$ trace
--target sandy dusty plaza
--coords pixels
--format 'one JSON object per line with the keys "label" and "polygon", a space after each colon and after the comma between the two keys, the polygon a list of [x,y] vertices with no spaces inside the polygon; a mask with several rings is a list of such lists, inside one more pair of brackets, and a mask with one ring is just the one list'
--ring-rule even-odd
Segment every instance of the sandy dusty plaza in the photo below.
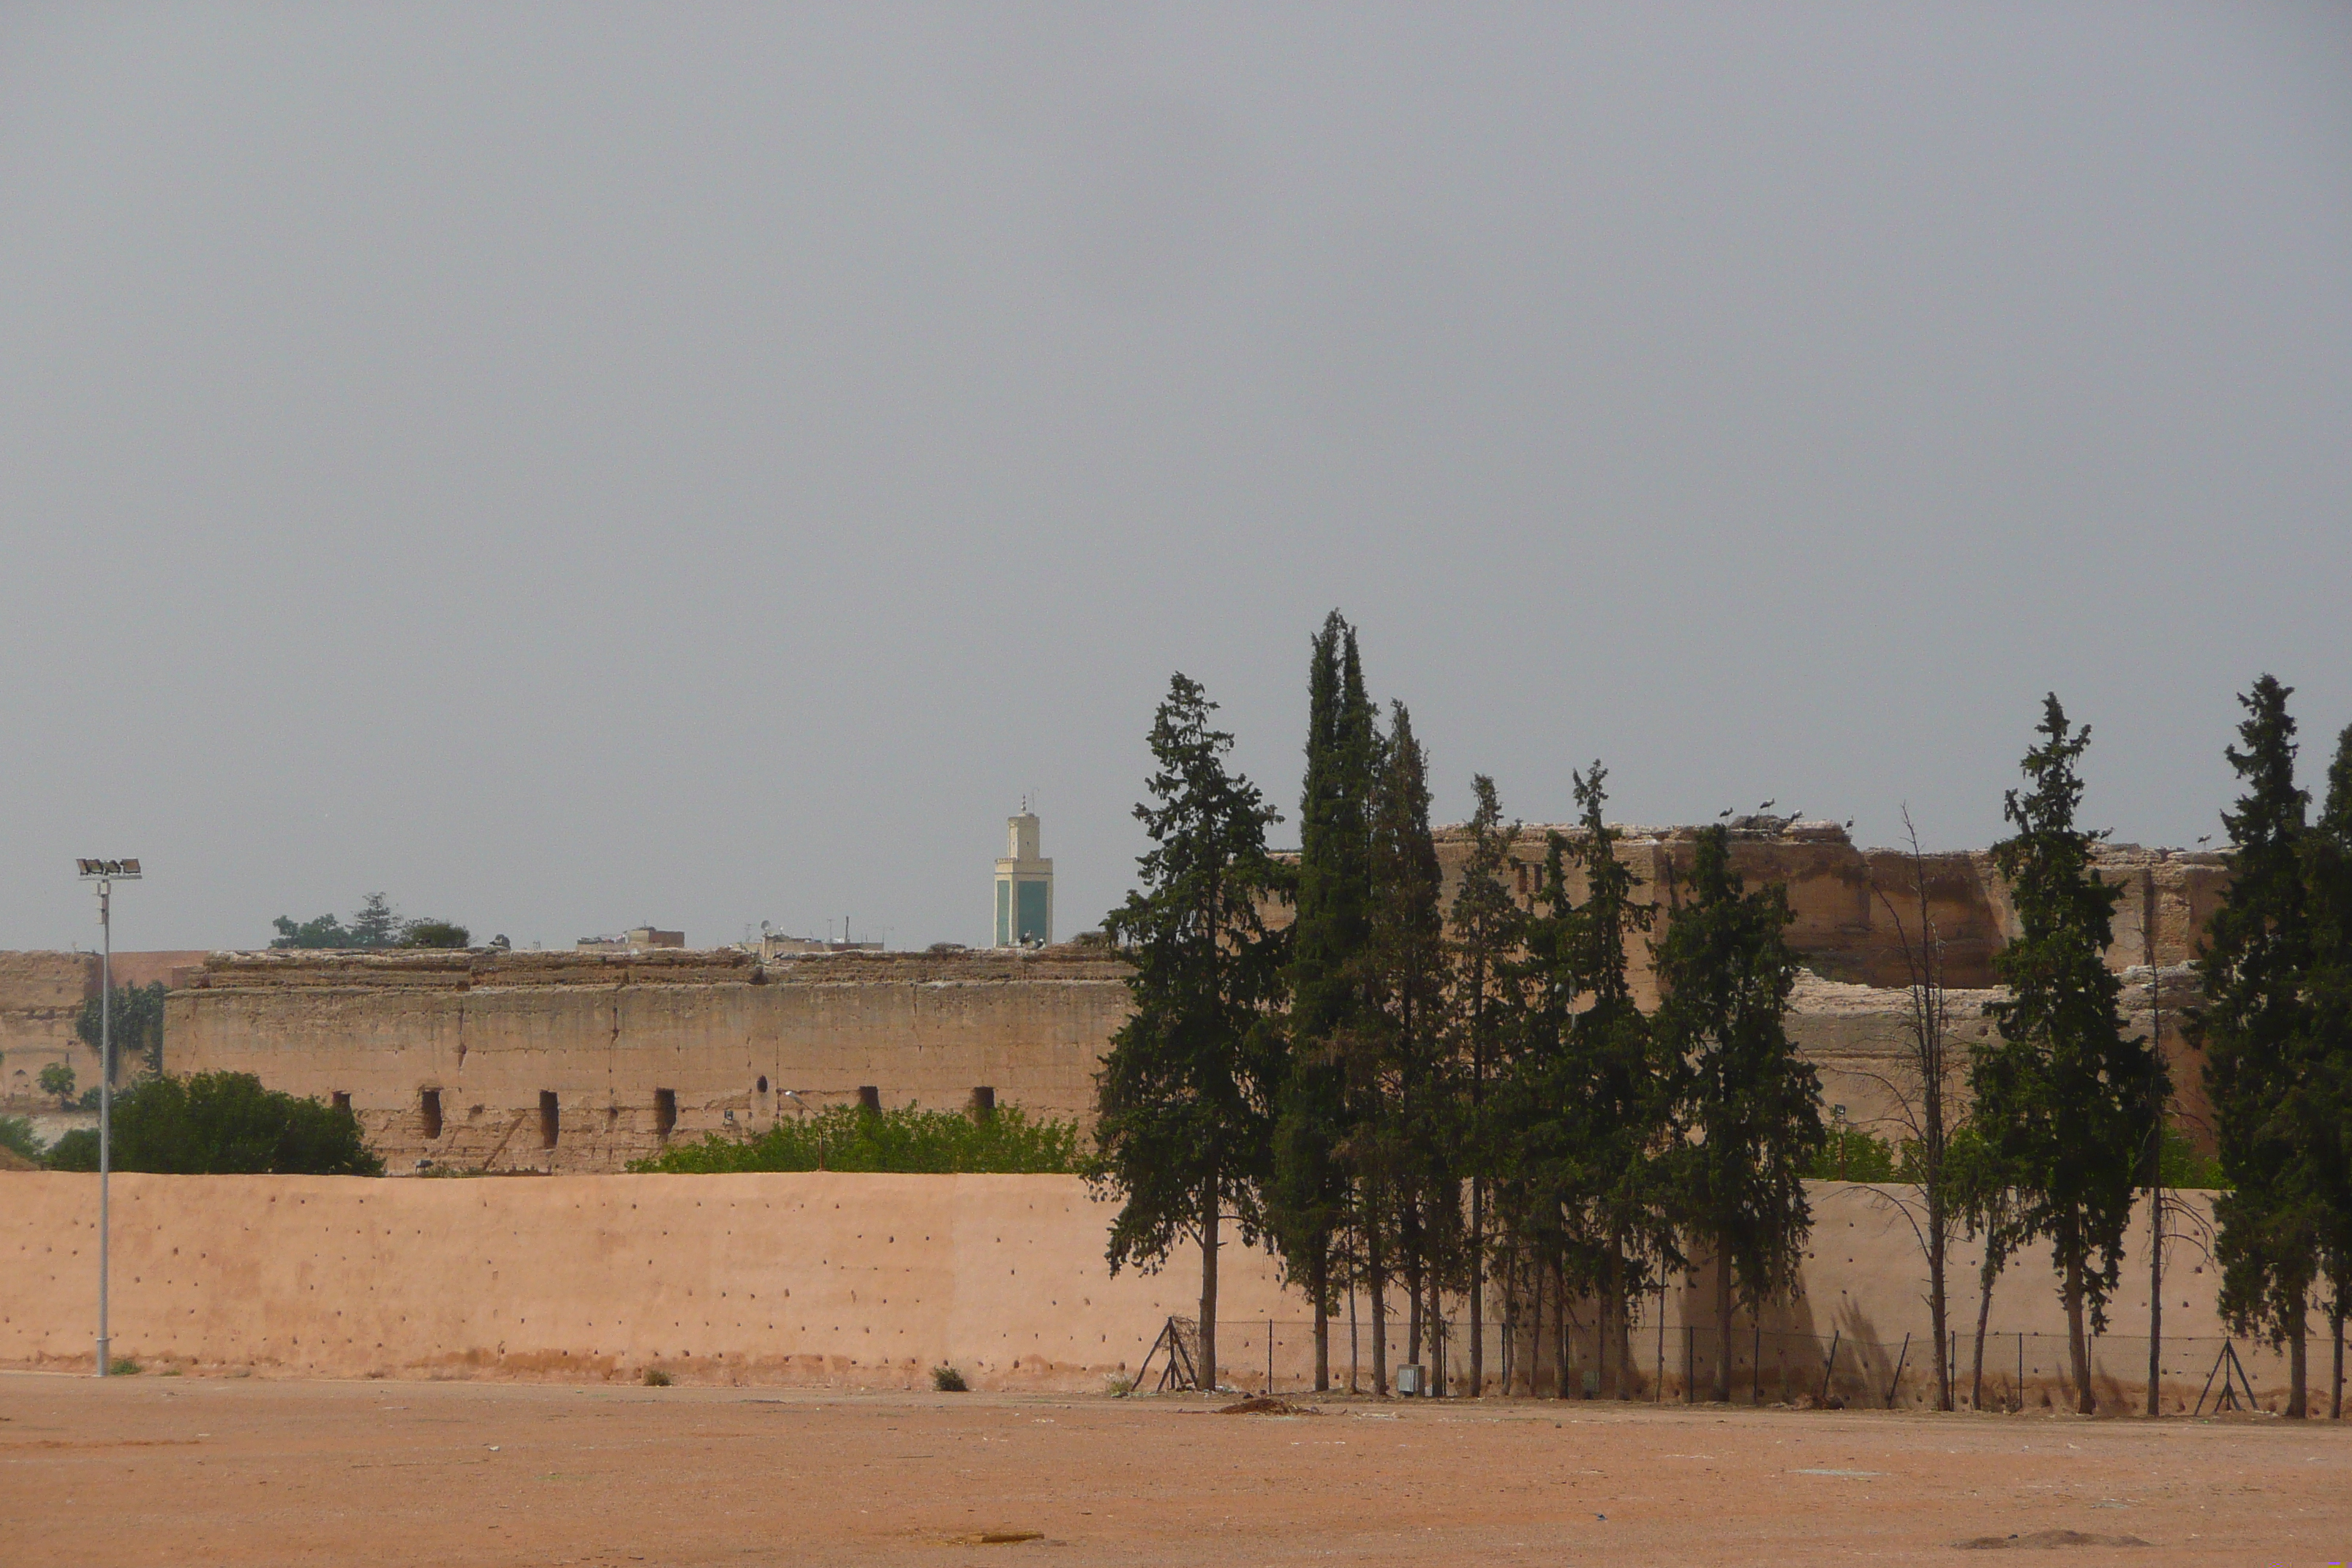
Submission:
{"label": "sandy dusty plaza", "polygon": [[1331,1400],[1318,1415],[1220,1415],[1198,1400],[448,1383],[330,1383],[198,1378],[118,1380],[0,1373],[0,1484],[9,1568],[84,1565],[469,1564],[1067,1563],[1759,1563],[1949,1562],[1961,1541],[2135,1537],[2147,1545],[2073,1544],[2060,1562],[2341,1564],[2352,1552],[2352,1431],[2326,1423],[1946,1416],[1494,1401],[1404,1406]]}

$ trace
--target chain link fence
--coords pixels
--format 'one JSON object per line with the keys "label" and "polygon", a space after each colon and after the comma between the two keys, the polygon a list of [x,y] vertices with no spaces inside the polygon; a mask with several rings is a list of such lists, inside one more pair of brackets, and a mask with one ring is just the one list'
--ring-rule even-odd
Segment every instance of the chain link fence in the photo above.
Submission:
{"label": "chain link fence", "polygon": [[[1602,1347],[1591,1323],[1571,1323],[1564,1349],[1556,1324],[1546,1323],[1540,1345],[1522,1327],[1490,1321],[1483,1326],[1480,1370],[1486,1395],[1559,1397],[1564,1382],[1569,1397],[1624,1397],[1654,1403],[1705,1403],[1725,1391],[1735,1404],[1833,1408],[1933,1409],[1937,1396],[1932,1340],[1924,1332],[1880,1338],[1833,1328],[1825,1333],[1735,1326],[1727,1348],[1715,1325],[1652,1321],[1632,1328],[1630,1372],[1613,1346]],[[1947,1341],[1956,1408],[2021,1412],[2074,1407],[2069,1344],[2063,1333],[1988,1330],[1979,1368],[1974,1333],[1954,1330]],[[2162,1414],[2209,1414],[2233,1409],[2284,1410],[2288,1379],[2286,1353],[2253,1340],[2168,1335],[2162,1342],[2158,1384]],[[1330,1387],[1374,1394],[1376,1363],[1384,1359],[1387,1391],[1396,1390],[1400,1366],[1419,1364],[1424,1392],[1433,1396],[1468,1394],[1472,1373],[1466,1318],[1424,1325],[1417,1364],[1409,1323],[1393,1316],[1387,1324],[1385,1358],[1376,1358],[1370,1322],[1341,1316],[1328,1323]],[[1244,1394],[1313,1392],[1316,1327],[1311,1320],[1219,1320],[1216,1333],[1217,1384]],[[2145,1335],[2102,1334],[2089,1342],[2093,1390],[2102,1414],[2137,1414],[2146,1411],[2149,1342]],[[2315,1337],[2308,1364],[2309,1400],[2315,1415],[2328,1410],[2329,1347]],[[1177,1319],[1174,1328],[1193,1364],[1202,1353],[1196,1323]],[[1160,1381],[1156,1373],[1138,1387],[1147,1393]]]}

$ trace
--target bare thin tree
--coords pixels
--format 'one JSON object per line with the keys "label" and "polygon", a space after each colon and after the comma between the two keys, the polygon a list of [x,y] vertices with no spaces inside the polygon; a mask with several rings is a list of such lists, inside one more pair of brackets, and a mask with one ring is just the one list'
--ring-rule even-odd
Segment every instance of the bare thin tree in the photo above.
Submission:
{"label": "bare thin tree", "polygon": [[1944,943],[1931,904],[1926,858],[1906,802],[1902,814],[1908,844],[1909,886],[1895,889],[1910,910],[1908,918],[1887,889],[1873,882],[1872,889],[1894,926],[1908,980],[1902,1063],[1892,1075],[1870,1075],[1887,1090],[1906,1133],[1901,1185],[1874,1189],[1878,1200],[1896,1209],[1910,1226],[1927,1263],[1937,1409],[1954,1408],[1948,1322],[1948,1262],[1952,1237],[1962,1217],[1955,1210],[1948,1160],[1964,1064],[1951,1047]]}

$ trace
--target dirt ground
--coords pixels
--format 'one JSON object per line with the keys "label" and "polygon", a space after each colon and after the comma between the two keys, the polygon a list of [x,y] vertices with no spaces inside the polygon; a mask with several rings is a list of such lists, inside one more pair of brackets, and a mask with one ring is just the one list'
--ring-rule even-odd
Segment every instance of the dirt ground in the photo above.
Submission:
{"label": "dirt ground", "polygon": [[450,1383],[320,1383],[144,1376],[111,1380],[0,1373],[0,1564],[142,1565],[407,1564],[1131,1563],[1747,1563],[1971,1562],[1956,1542],[2056,1531],[2146,1541],[2147,1546],[2073,1545],[2061,1562],[2340,1564],[2352,1559],[2352,1424],[1895,1415],[1513,1402],[1325,1405],[1323,1415],[1217,1415],[1194,1399]]}

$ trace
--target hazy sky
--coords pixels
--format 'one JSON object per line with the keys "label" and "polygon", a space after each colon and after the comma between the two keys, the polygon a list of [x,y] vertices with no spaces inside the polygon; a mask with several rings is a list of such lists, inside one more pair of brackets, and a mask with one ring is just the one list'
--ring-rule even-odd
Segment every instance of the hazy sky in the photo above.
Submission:
{"label": "hazy sky", "polygon": [[2352,711],[2352,26],[2341,7],[1886,6],[103,6],[10,5],[0,29],[0,946],[94,944],[73,856],[141,854],[151,879],[118,900],[124,948],[259,945],[274,915],[350,911],[362,893],[549,945],[649,920],[705,943],[840,921],[899,945],[987,939],[991,862],[1023,791],[1037,791],[1064,935],[1093,923],[1130,882],[1150,712],[1177,668],[1222,700],[1243,766],[1296,816],[1307,637],[1335,605],[1360,624],[1375,695],[1405,700],[1433,757],[1438,816],[1459,818],[1478,770],[1530,821],[1571,816],[1570,767],[1605,758],[1620,818],[1692,821],[1772,798],[1889,842],[1906,800],[1931,846],[1986,844],[2047,688],[2095,727],[2088,814],[2126,839],[2181,844],[2215,829],[2236,692],[2266,668],[2294,685],[2312,779]]}

